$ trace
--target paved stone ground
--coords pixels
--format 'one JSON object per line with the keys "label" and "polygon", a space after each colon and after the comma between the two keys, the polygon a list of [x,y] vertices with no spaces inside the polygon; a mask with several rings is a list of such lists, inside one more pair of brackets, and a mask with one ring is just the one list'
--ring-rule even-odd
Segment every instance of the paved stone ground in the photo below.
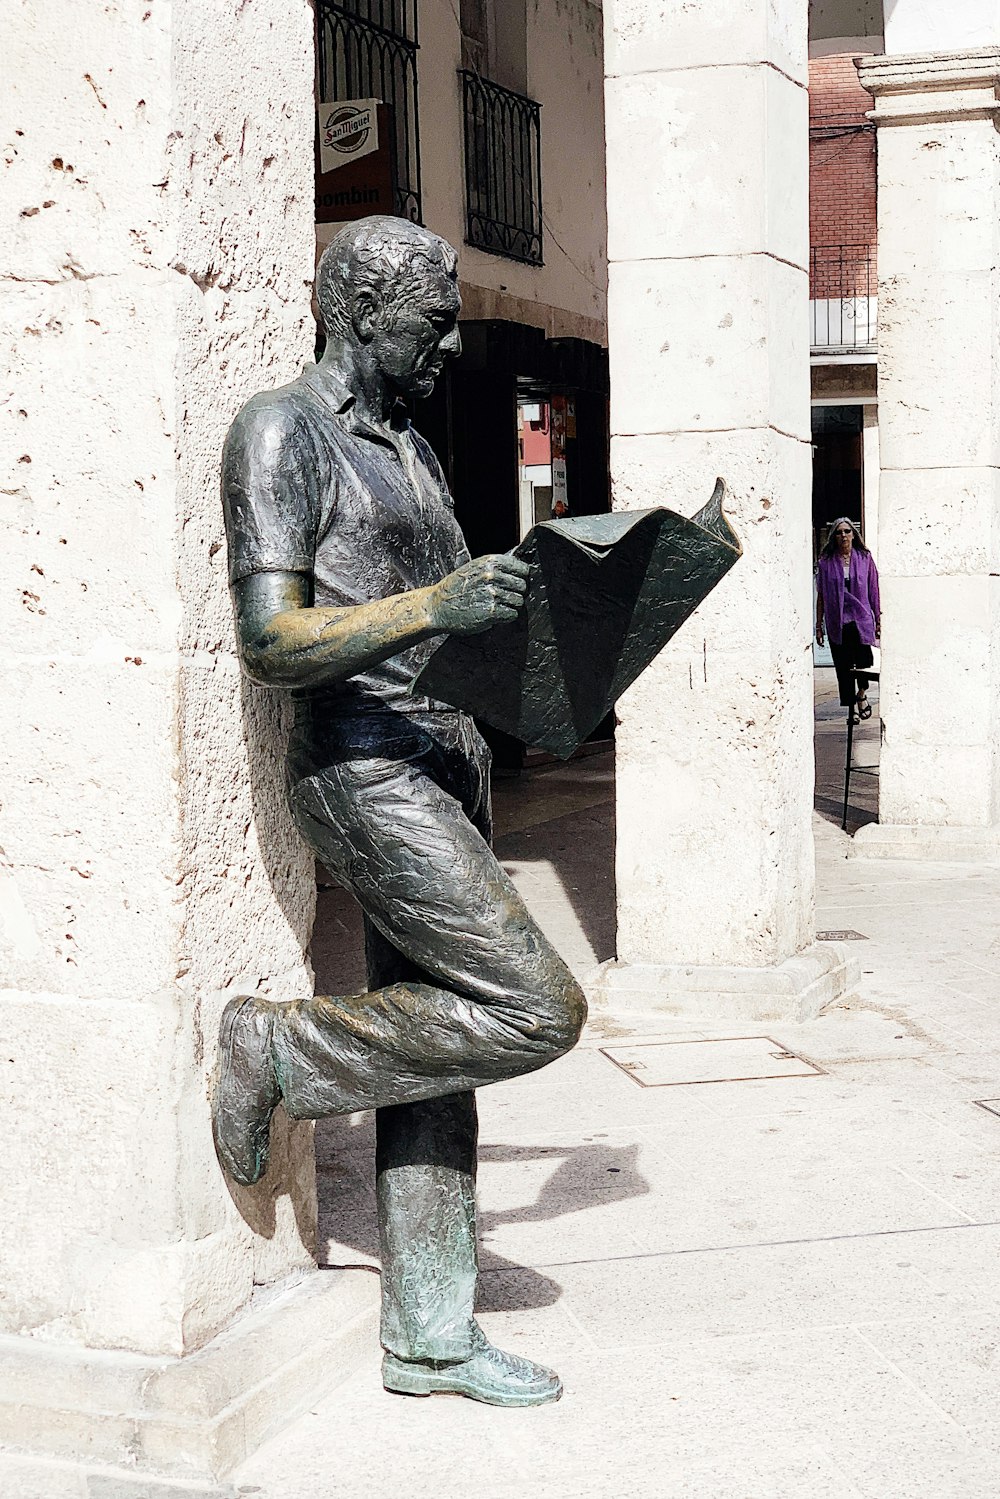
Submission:
{"label": "paved stone ground", "polygon": [[[817,1076],[644,1089],[602,1053],[602,1046],[704,1034],[656,1016],[597,1017],[581,1047],[542,1074],[481,1092],[482,1323],[494,1340],[557,1366],[567,1389],[559,1405],[528,1412],[494,1410],[456,1399],[406,1400],[381,1391],[377,1350],[352,1386],[339,1389],[259,1453],[232,1481],[237,1492],[267,1499],[522,1499],[848,1499],[994,1499],[1000,1491],[1000,1119],[975,1103],[1000,1096],[1000,930],[1000,867],[853,861],[839,826],[844,726],[827,671],[818,673],[818,927],[857,930],[864,974],[860,995],[811,1024],[749,1027],[820,1065]],[[499,851],[558,945],[581,972],[613,951],[612,769],[607,756],[544,770],[497,788]],[[320,1131],[322,1231],[329,1260],[375,1273],[370,1119],[325,1124]],[[319,964],[332,988],[349,976],[357,922],[337,895],[325,896]],[[873,813],[876,783],[858,779],[851,826]],[[859,760],[877,756],[877,716],[859,743]]]}

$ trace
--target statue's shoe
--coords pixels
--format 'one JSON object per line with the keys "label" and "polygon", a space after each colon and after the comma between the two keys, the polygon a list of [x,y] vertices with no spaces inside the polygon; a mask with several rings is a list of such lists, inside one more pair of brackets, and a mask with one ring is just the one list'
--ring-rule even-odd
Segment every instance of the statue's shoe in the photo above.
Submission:
{"label": "statue's shoe", "polygon": [[435,1361],[409,1362],[387,1352],[383,1361],[383,1385],[390,1392],[420,1396],[442,1393],[458,1394],[487,1404],[510,1407],[534,1406],[558,1400],[562,1393],[562,1383],[554,1372],[531,1361],[503,1351],[490,1344],[477,1327],[478,1345],[470,1357],[462,1362],[444,1363]]}
{"label": "statue's shoe", "polygon": [[272,1055],[273,1011],[268,1001],[240,995],[226,1003],[220,1022],[220,1072],[212,1103],[213,1132],[218,1158],[229,1175],[242,1184],[251,1185],[262,1178],[268,1163],[271,1118],[280,1096]]}

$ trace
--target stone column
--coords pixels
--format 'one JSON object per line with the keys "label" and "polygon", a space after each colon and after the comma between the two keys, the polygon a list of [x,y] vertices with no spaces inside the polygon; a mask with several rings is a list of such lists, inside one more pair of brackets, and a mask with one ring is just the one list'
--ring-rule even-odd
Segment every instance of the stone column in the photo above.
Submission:
{"label": "stone column", "polygon": [[311,1271],[315,1215],[310,1130],[285,1126],[274,1174],[255,1192],[230,1192],[214,1157],[207,1100],[223,994],[246,988],[290,998],[312,984],[305,952],[313,911],[312,865],[282,809],[279,704],[242,684],[234,654],[217,474],[222,438],[235,411],[254,390],[292,378],[311,351],[313,68],[311,8],[302,0],[63,5],[54,45],[49,5],[25,0],[0,41],[8,67],[8,201],[15,209],[3,246],[2,326],[17,389],[2,408],[10,472],[1,488],[0,761],[0,1024],[3,1038],[0,1130],[7,1162],[0,1303],[0,1441],[58,1456],[199,1475],[222,1470],[305,1393],[289,1362],[301,1359],[302,1339],[272,1332],[300,1303],[293,1295],[247,1323],[251,1342],[212,1342],[263,1286]]}
{"label": "stone column", "polygon": [[879,451],[879,418],[877,404],[865,404],[863,408],[862,463],[863,523],[866,541],[877,561],[878,556],[880,468]]}
{"label": "stone column", "polygon": [[742,0],[736,7],[666,0],[606,0],[605,19],[612,461],[615,506],[623,509],[665,505],[691,514],[707,500],[717,474],[729,485],[728,511],[745,550],[733,571],[621,703],[618,736],[618,962],[603,971],[601,991],[615,1001],[728,1018],[812,1014],[843,985],[843,957],[814,940],[808,281],[806,10],[802,0]]}
{"label": "stone column", "polygon": [[1000,296],[1000,139],[997,132],[1000,46],[967,52],[875,57],[860,61],[861,82],[874,96],[878,138],[879,400],[881,463],[879,554],[884,612],[881,695],[884,730],[881,760],[879,824],[864,828],[855,840],[858,853],[979,858],[1000,854],[1000,481],[1000,355],[995,316]]}

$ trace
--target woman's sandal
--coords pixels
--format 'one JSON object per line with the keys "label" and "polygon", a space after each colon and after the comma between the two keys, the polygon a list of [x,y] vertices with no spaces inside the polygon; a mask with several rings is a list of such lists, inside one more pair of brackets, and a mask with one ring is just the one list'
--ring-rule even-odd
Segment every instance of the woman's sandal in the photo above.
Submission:
{"label": "woman's sandal", "polygon": [[857,708],[858,721],[870,719],[872,715],[872,706],[866,697],[863,699],[858,699]]}

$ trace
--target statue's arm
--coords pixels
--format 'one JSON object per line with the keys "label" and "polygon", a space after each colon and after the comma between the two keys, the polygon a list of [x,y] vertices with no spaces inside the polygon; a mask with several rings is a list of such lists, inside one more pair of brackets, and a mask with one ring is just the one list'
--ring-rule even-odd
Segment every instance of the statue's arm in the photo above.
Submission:
{"label": "statue's arm", "polygon": [[264,572],[251,575],[233,584],[239,648],[245,671],[258,684],[285,687],[307,687],[346,679],[435,634],[475,634],[499,622],[515,618],[523,602],[529,567],[519,559],[505,554],[474,559],[431,586],[346,608],[310,606],[311,583],[307,575],[294,572]]}

